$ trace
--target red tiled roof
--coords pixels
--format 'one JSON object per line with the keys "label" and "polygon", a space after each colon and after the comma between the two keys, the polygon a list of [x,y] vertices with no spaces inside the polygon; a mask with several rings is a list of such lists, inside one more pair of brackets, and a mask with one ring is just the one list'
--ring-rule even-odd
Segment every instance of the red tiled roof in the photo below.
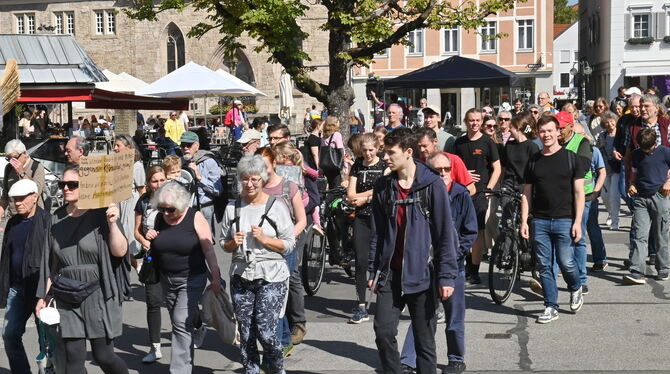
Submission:
{"label": "red tiled roof", "polygon": [[572,24],[554,24],[554,31],[553,35],[554,39]]}

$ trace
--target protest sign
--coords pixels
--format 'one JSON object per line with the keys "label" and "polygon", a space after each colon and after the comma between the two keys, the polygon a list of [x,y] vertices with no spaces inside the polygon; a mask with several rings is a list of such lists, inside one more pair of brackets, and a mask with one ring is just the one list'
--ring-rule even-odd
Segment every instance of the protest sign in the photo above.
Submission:
{"label": "protest sign", "polygon": [[80,180],[80,194],[77,208],[84,209],[106,208],[110,203],[117,203],[131,197],[133,180],[134,158],[135,155],[133,150],[128,150],[110,155],[90,156],[81,157],[79,170]]}

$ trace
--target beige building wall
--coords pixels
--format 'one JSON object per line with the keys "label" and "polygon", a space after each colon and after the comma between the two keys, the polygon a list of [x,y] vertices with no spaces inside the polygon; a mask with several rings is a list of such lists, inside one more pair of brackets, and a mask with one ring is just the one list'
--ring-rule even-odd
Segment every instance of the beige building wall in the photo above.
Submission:
{"label": "beige building wall", "polygon": [[[168,26],[173,22],[184,35],[185,49],[185,62],[192,61],[215,70],[224,67],[223,60],[216,52],[220,35],[214,30],[199,39],[185,37],[191,27],[204,20],[205,14],[186,8],[183,12],[167,11],[160,14],[157,22],[131,20],[120,10],[131,2],[124,0],[93,1],[89,0],[75,1],[52,0],[46,1],[16,0],[1,0],[0,5],[0,33],[17,33],[17,18],[27,14],[35,16],[35,29],[41,24],[55,26],[55,14],[69,13],[74,15],[74,36],[99,67],[117,73],[126,72],[150,83],[167,74],[167,50]],[[252,51],[257,43],[249,37],[243,37],[239,40],[247,47],[243,52],[251,67],[256,87],[265,93],[268,97],[258,97],[256,101],[260,114],[275,114],[279,112],[279,83],[282,70],[280,65],[268,63],[269,54]],[[313,15],[326,14],[314,11],[309,18],[301,19],[300,23],[311,36],[302,46],[312,59],[311,65],[328,64],[328,34],[317,28],[326,20]],[[115,11],[116,33],[97,35],[96,30],[96,11]],[[316,104],[321,107],[314,98],[294,90],[295,112],[300,122],[306,107]],[[327,69],[317,68],[314,75],[318,81],[327,83]],[[198,100],[199,111],[202,112],[204,100]],[[216,101],[209,99],[210,106]]]}

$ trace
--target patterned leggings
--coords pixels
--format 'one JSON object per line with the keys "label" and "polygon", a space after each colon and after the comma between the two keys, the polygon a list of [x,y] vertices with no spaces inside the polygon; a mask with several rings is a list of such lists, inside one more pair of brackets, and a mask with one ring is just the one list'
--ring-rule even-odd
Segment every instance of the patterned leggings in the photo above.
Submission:
{"label": "patterned leggings", "polygon": [[276,334],[279,318],[287,292],[286,282],[268,282],[262,279],[250,281],[243,279],[239,276],[234,276],[231,282],[231,291],[233,304],[236,316],[238,320],[241,343],[241,354],[245,374],[258,374],[260,370],[260,357],[257,345],[258,340],[262,346],[264,353],[264,360],[268,365],[269,369],[268,373],[275,374],[283,374],[283,355],[282,346]]}

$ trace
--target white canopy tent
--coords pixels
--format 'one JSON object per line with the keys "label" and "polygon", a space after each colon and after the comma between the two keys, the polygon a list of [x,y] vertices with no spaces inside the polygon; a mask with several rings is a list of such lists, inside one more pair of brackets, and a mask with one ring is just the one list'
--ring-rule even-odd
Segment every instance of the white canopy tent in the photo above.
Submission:
{"label": "white canopy tent", "polygon": [[141,90],[147,86],[147,83],[129,74],[124,72],[116,74],[106,69],[102,72],[107,78],[108,82],[99,82],[95,83],[96,88],[102,89],[107,91],[116,92],[134,93]]}
{"label": "white canopy tent", "polygon": [[265,95],[265,94],[235,77],[223,71],[228,77],[191,61],[178,69],[152,83],[136,94],[168,98],[189,97],[223,96],[223,95],[234,96],[248,96]]}

